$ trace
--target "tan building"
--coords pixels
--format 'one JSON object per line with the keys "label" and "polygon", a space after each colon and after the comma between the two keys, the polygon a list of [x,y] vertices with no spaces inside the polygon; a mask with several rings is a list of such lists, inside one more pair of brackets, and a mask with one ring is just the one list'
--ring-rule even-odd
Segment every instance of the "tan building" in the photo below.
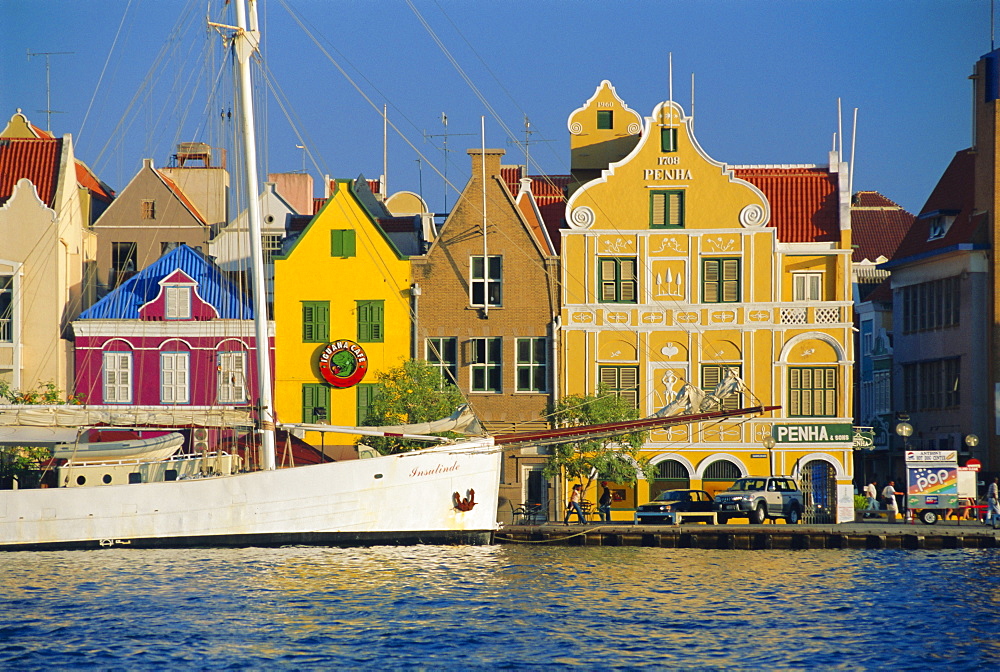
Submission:
{"label": "tan building", "polygon": [[0,380],[19,390],[35,390],[39,384],[52,383],[62,391],[73,390],[72,349],[69,328],[70,321],[89,305],[93,292],[88,282],[88,271],[94,262],[95,236],[88,229],[90,215],[102,211],[114,194],[74,157],[72,137],[67,134],[58,139],[32,125],[20,111],[14,115],[0,135],[0,242],[0,351]]}
{"label": "tan building", "polygon": [[[439,367],[444,378],[455,382],[489,432],[495,434],[549,427],[543,416],[557,388],[555,358],[557,334],[554,327],[558,313],[558,258],[532,196],[529,177],[518,181],[517,196],[513,194],[503,173],[511,169],[501,166],[502,149],[486,149],[485,154],[485,182],[482,150],[468,150],[472,163],[471,178],[426,255],[413,259],[416,300],[413,315],[417,356]],[[501,495],[515,505],[527,501],[547,503],[551,494],[540,473],[544,459],[536,448],[505,455]]]}
{"label": "tan building", "polygon": [[[197,250],[207,252],[209,240],[225,220],[225,209],[219,210],[218,201],[226,202],[224,193],[210,198],[206,188],[196,186],[209,176],[214,189],[224,189],[229,179],[214,179],[223,168],[175,168],[170,171],[174,178],[154,167],[152,159],[144,159],[142,168],[122,191],[114,202],[95,223],[93,229],[98,234],[97,259],[99,292],[106,292],[182,243]],[[211,222],[179,184],[184,183],[197,194],[202,205],[214,216]],[[213,226],[213,222],[220,214],[224,218]],[[198,171],[189,175],[187,170]]]}

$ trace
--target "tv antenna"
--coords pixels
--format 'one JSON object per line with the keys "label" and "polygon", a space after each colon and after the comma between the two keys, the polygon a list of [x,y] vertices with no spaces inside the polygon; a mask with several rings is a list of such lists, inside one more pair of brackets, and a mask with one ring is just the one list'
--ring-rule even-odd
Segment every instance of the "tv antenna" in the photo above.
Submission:
{"label": "tv antenna", "polygon": [[46,68],[46,109],[37,111],[46,113],[47,117],[47,122],[46,129],[51,135],[51,113],[61,113],[63,112],[51,109],[50,94],[51,94],[50,77],[50,56],[55,55],[68,55],[75,54],[75,52],[31,52],[30,49],[26,51],[29,63],[32,56],[44,56]]}
{"label": "tv antenna", "polygon": [[513,141],[513,143],[521,147],[523,143],[523,149],[525,158],[525,172],[523,177],[527,177],[530,170],[530,163],[529,148],[530,144],[534,144],[542,142],[553,142],[553,140],[543,140],[533,141],[530,136],[538,132],[539,131],[532,130],[530,121],[527,115],[524,115],[524,143]]}
{"label": "tv antenna", "polygon": [[444,190],[444,212],[448,212],[447,200],[448,202],[448,191],[449,185],[447,177],[448,155],[448,137],[477,135],[473,133],[453,134],[448,134],[448,119],[446,113],[441,112],[441,120],[444,132],[441,134],[428,134],[424,130],[424,138],[425,142],[430,138],[443,137],[444,166],[443,168]]}

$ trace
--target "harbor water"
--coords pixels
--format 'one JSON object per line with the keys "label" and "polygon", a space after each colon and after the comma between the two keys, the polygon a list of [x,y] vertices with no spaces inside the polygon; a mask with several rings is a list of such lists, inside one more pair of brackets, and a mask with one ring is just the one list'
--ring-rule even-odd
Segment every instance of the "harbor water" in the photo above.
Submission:
{"label": "harbor water", "polygon": [[562,547],[524,544],[481,547],[381,547],[357,549],[294,547],[272,549],[128,550],[0,553],[0,669],[103,668],[134,669],[246,668],[269,669],[351,668],[502,669],[577,667],[733,668],[982,669],[1000,666],[1000,550],[826,550],[776,551]]}

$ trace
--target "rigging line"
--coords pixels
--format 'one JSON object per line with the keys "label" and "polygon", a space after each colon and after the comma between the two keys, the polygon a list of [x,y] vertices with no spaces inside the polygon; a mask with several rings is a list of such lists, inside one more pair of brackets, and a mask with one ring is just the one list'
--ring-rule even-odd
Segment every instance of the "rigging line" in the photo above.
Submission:
{"label": "rigging line", "polygon": [[[435,0],[435,4],[441,13],[451,25],[455,31],[461,38],[501,89],[507,96],[524,117],[528,117],[527,113],[514,97],[507,89],[482,57],[446,12],[439,2]],[[556,160],[562,167],[567,168],[564,156],[556,153],[550,148]],[[535,142],[549,143],[555,141],[545,137],[543,133],[541,140]],[[528,160],[534,164],[541,172],[541,167],[533,161]],[[526,172],[531,166],[526,161]]]}
{"label": "rigging line", "polygon": [[129,120],[129,115],[139,102],[147,98],[153,85],[154,77],[160,70],[168,55],[174,51],[176,42],[190,22],[192,3],[186,13],[182,12],[168,34],[156,57],[116,125],[107,140],[98,153],[94,163],[95,167],[99,165],[105,153],[114,142],[116,147],[124,141],[126,134],[122,130],[129,128],[135,119]]}
{"label": "rigging line", "polygon": [[428,33],[432,39],[465,82],[505,133],[507,137],[517,143],[518,139],[516,135],[506,124],[501,116],[471,79],[419,11],[411,0],[406,0],[407,4]]}
{"label": "rigging line", "polygon": [[[357,83],[331,55],[328,51],[306,27],[298,16],[292,13],[285,0],[279,0],[310,39],[366,102],[375,110],[379,117],[383,117],[381,109],[360,87]],[[414,152],[420,158],[457,193],[460,191],[437,167],[400,129],[393,121],[388,120],[388,125]]]}
{"label": "rigging line", "polygon": [[132,5],[132,0],[128,0],[116,33],[109,50],[90,101],[86,110],[77,135],[77,144],[82,136],[83,130],[86,125],[90,113],[98,94],[113,53],[117,44],[130,9]]}
{"label": "rigging line", "polygon": [[317,159],[323,160],[322,154],[317,157],[311,148],[318,145],[312,141],[305,130],[305,126],[292,107],[289,99],[267,65],[262,62],[261,66],[266,86],[272,93],[275,100],[290,126],[296,138],[304,147],[314,167],[321,176],[331,174],[325,160],[321,167]]}

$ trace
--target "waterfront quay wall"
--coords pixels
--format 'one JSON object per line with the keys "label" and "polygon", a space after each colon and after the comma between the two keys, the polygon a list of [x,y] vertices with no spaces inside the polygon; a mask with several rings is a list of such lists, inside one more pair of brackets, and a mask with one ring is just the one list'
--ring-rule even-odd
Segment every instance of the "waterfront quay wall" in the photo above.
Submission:
{"label": "waterfront quay wall", "polygon": [[953,526],[935,526],[896,524],[786,525],[752,525],[724,526],[693,524],[670,526],[605,525],[569,526],[554,524],[518,525],[504,527],[494,535],[497,544],[545,544],[571,546],[630,546],[676,548],[753,550],[786,549],[913,549],[999,548],[1000,543],[998,531],[979,525]]}

